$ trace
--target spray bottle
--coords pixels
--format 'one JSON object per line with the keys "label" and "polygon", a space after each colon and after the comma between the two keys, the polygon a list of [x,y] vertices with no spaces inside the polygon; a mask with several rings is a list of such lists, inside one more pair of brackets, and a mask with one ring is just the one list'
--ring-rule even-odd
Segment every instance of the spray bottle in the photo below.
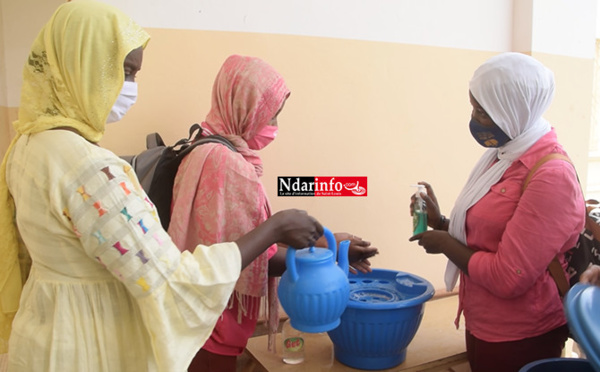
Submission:
{"label": "spray bottle", "polygon": [[426,189],[424,185],[417,184],[419,185],[412,185],[412,187],[417,187],[417,191],[415,193],[415,201],[413,204],[413,235],[421,233],[427,230],[427,214],[425,202],[421,197],[421,193],[426,193]]}

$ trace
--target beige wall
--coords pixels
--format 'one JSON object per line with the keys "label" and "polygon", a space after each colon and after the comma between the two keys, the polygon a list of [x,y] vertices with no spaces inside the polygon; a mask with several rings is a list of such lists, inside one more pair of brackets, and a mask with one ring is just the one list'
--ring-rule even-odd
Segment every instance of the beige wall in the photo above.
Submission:
{"label": "beige wall", "polygon": [[591,114],[594,70],[594,61],[589,59],[574,58],[540,53],[532,53],[533,57],[537,58],[554,72],[555,76],[556,90],[553,104],[545,115],[557,129],[560,141],[566,148],[576,165],[582,185],[587,185],[587,174],[590,127],[592,120]]}
{"label": "beige wall", "polygon": [[[292,93],[279,119],[280,131],[276,141],[262,152],[265,168],[263,180],[275,210],[290,208],[306,209],[334,231],[347,231],[361,236],[380,248],[381,254],[373,260],[373,266],[407,271],[424,276],[438,287],[442,287],[443,256],[428,256],[416,244],[408,242],[412,223],[408,210],[409,198],[413,190],[408,186],[424,179],[434,185],[444,213],[449,214],[455,199],[472,167],[484,150],[472,138],[468,129],[470,110],[467,94],[468,82],[475,68],[495,53],[389,43],[264,34],[149,29],[152,39],[145,53],[143,69],[139,76],[140,94],[138,102],[123,121],[109,126],[102,144],[119,154],[137,152],[143,148],[145,133],[158,130],[169,143],[187,135],[188,125],[202,120],[209,107],[212,82],[223,60],[231,53],[259,56],[273,65],[284,75]],[[591,61],[547,55],[535,55],[555,71],[558,89],[555,102],[547,116],[556,126],[559,136],[583,173],[588,146],[579,144],[588,131],[591,82]],[[308,198],[276,197],[276,176],[367,176],[369,197],[364,198]]]}
{"label": "beige wall", "polygon": [[13,108],[2,106],[0,106],[0,153],[4,154],[9,145],[10,141],[15,134],[12,122],[17,119],[18,115],[18,108]]}
{"label": "beige wall", "polygon": [[[294,207],[306,209],[334,231],[347,231],[370,240],[382,253],[372,261],[375,267],[405,270],[425,277],[441,288],[445,257],[427,255],[414,243],[409,243],[412,222],[408,210],[409,198],[413,190],[408,186],[423,179],[433,183],[444,213],[448,214],[473,165],[484,151],[471,137],[468,128],[470,109],[467,94],[468,81],[476,67],[497,52],[447,47],[262,33],[205,31],[147,28],[152,36],[138,81],[140,94],[138,102],[123,121],[109,125],[101,144],[119,154],[133,154],[143,149],[146,134],[158,130],[169,144],[186,135],[189,125],[203,119],[210,105],[210,91],[214,77],[225,58],[234,53],[262,57],[284,75],[292,93],[280,118],[280,134],[274,143],[262,151],[265,168],[263,180],[275,210]],[[591,109],[592,59],[567,57],[544,53],[532,53],[555,72],[557,91],[554,103],[546,116],[557,129],[559,137],[575,161],[584,186],[587,166],[587,143]],[[60,0],[43,1],[35,0],[0,0],[6,35],[1,56],[8,67],[4,79],[8,104],[0,103],[0,152],[4,152],[12,134],[10,124],[16,118],[19,87],[14,82],[36,33]],[[285,198],[276,196],[276,176],[368,176],[368,198]],[[36,8],[36,14],[25,23],[18,19]]]}
{"label": "beige wall", "polygon": [[8,108],[4,106],[0,106],[0,150],[3,155],[8,147],[10,140],[11,136],[9,132]]}
{"label": "beige wall", "polygon": [[17,117],[22,71],[23,66],[32,43],[42,26],[50,17],[58,5],[62,4],[66,0],[0,0],[0,154],[4,154],[14,134],[12,123]]}

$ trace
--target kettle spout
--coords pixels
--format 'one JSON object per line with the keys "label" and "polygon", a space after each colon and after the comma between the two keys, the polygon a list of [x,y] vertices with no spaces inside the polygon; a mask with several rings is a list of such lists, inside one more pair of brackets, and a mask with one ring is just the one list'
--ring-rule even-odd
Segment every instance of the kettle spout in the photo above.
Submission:
{"label": "kettle spout", "polygon": [[347,277],[349,270],[349,261],[348,254],[349,250],[350,240],[345,240],[339,243],[338,261],[338,265],[342,270]]}

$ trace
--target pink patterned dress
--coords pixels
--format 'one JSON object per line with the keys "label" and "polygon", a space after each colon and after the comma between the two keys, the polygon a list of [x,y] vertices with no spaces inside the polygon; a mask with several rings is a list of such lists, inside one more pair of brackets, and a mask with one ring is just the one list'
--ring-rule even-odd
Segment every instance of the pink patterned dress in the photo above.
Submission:
{"label": "pink patterned dress", "polygon": [[[271,215],[269,203],[263,186],[259,179],[262,174],[262,162],[257,153],[249,148],[246,142],[267,125],[278,112],[289,93],[282,77],[270,66],[260,59],[233,55],[226,60],[216,78],[213,89],[211,110],[202,126],[208,134],[219,134],[229,139],[237,147],[237,153],[222,145],[211,143],[197,147],[185,158],[179,168],[173,191],[172,215],[169,233],[178,247],[191,251],[200,243],[204,244],[236,240],[262,223]],[[268,277],[268,261],[278,250],[275,244],[243,270],[227,307],[203,349],[219,355],[240,355],[255,328],[262,298],[268,298],[270,331],[275,331],[277,324],[277,310],[276,279]]]}

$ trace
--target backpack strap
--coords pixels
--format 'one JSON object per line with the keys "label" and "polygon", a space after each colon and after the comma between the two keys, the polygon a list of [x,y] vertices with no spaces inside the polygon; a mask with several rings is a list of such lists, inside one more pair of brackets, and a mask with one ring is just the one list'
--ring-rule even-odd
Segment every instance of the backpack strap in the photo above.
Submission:
{"label": "backpack strap", "polygon": [[[560,296],[564,298],[570,287],[557,255],[551,262],[548,267],[548,269],[557,286]],[[523,184],[522,191],[524,192],[536,171],[546,162],[553,159],[558,159],[563,160],[573,165],[569,157],[559,153],[551,153],[546,155],[536,162],[529,172]]]}
{"label": "backpack strap", "polygon": [[146,149],[149,149],[161,146],[165,146],[164,142],[159,134],[155,132],[155,133],[148,134],[146,138]]}
{"label": "backpack strap", "polygon": [[202,137],[196,141],[195,141],[188,146],[182,150],[179,156],[186,156],[190,152],[197,146],[207,143],[218,143],[223,145],[227,147],[234,152],[238,152],[235,146],[226,138],[222,136],[218,135],[209,135],[211,136]]}
{"label": "backpack strap", "polygon": [[545,163],[550,160],[555,159],[560,159],[565,161],[573,165],[569,157],[565,155],[558,153],[551,153],[546,155],[536,162],[532,168],[527,176],[523,185],[522,190],[524,192],[534,174],[537,170],[539,168]]}
{"label": "backpack strap", "polygon": [[234,152],[238,152],[235,146],[226,138],[218,134],[206,136],[202,136],[203,132],[203,128],[197,123],[195,123],[190,126],[189,131],[189,135],[188,140],[189,146],[181,152],[186,155],[194,147],[206,143],[219,143],[224,145]]}
{"label": "backpack strap", "polygon": [[[191,141],[195,141],[200,139],[202,135],[203,129],[198,123],[194,123],[194,124],[190,126],[189,131],[189,135],[188,139]],[[197,131],[198,132],[194,137],[194,133]]]}
{"label": "backpack strap", "polygon": [[[186,145],[192,141],[195,141],[201,138],[202,132],[201,126],[197,123],[194,124],[189,127],[189,136],[186,140],[185,138],[178,140],[175,144],[170,147],[175,148],[181,146]],[[146,149],[149,149],[161,146],[166,147],[165,143],[159,133],[155,132],[147,135],[146,138]],[[195,131],[198,133],[194,136]]]}
{"label": "backpack strap", "polygon": [[555,282],[562,299],[566,295],[570,288],[570,285],[567,280],[565,276],[564,271],[558,257],[554,257],[554,258],[548,266],[548,270]]}

